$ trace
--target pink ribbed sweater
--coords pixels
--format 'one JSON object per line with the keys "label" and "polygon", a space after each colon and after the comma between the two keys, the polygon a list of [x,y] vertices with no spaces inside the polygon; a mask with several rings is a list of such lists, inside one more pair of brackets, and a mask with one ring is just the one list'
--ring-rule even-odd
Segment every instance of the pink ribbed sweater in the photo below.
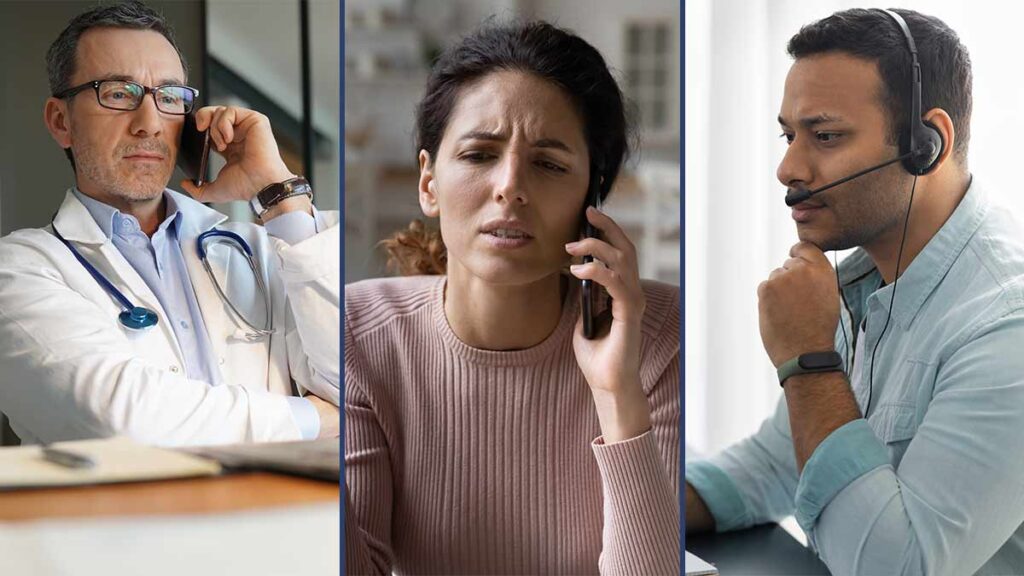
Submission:
{"label": "pink ribbed sweater", "polygon": [[571,341],[579,306],[575,281],[556,329],[545,341],[529,349],[504,353],[473,348],[460,341],[449,327],[443,310],[444,276],[425,276],[363,281],[345,287],[346,561],[348,574],[580,574],[679,574],[679,288],[645,280],[647,306],[643,324],[641,380],[652,409],[652,430],[634,439],[603,445],[592,395],[575,359]]}

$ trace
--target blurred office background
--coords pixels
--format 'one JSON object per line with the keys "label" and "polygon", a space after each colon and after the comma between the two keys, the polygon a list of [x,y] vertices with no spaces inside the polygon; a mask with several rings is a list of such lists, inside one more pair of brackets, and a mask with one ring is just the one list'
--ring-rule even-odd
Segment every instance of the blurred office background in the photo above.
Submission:
{"label": "blurred office background", "polygon": [[685,430],[688,449],[713,453],[751,434],[772,411],[781,392],[759,336],[756,286],[781,264],[797,239],[789,209],[783,203],[784,189],[774,175],[786,149],[776,120],[791,59],[784,51],[789,38],[803,25],[839,10],[856,7],[906,7],[939,17],[955,30],[971,54],[974,74],[974,102],[969,159],[971,170],[993,199],[1024,215],[1024,199],[1014,171],[1018,165],[1016,135],[1024,130],[1024,79],[1015,72],[1018,54],[1007,48],[1007,39],[1018,37],[1024,6],[1013,3],[973,3],[956,0],[907,0],[899,3],[856,0],[687,0],[686,5],[686,168],[685,241],[686,289]]}
{"label": "blurred office background", "polygon": [[679,4],[677,0],[656,0],[634,3],[611,0],[348,0],[345,4],[345,265],[346,283],[387,274],[384,253],[376,244],[421,216],[417,198],[418,166],[413,141],[414,107],[422,96],[430,65],[444,47],[476,28],[486,17],[543,19],[574,31],[601,51],[625,94],[638,108],[641,144],[638,154],[623,172],[605,208],[623,227],[638,247],[642,276],[678,284],[680,255],[679,187],[680,169],[680,49]]}
{"label": "blurred office background", "polygon": [[[175,29],[176,39],[190,66],[189,84],[199,89],[201,105],[238,105],[255,109],[269,116],[282,155],[292,172],[311,176],[317,207],[336,210],[340,204],[340,4],[335,0],[151,0],[146,3],[162,13]],[[74,179],[69,162],[48,133],[43,122],[43,105],[49,94],[44,53],[72,17],[98,4],[95,0],[69,1],[0,0],[0,70],[3,74],[0,101],[0,233],[5,234],[20,228],[45,226],[49,222]],[[215,206],[235,220],[251,221],[251,210],[243,202]],[[211,177],[224,164],[220,156],[211,154]],[[176,190],[183,175],[175,170],[169,185]],[[9,442],[9,436],[0,436],[0,440]],[[303,75],[304,62],[309,72]]]}
{"label": "blurred office background", "polygon": [[[190,66],[189,84],[200,90],[200,105],[240,105],[258,110],[270,118],[281,152],[292,171],[312,177],[318,207],[335,210],[339,205],[340,149],[340,4],[335,0],[150,0],[146,3],[163,14],[174,28],[179,45]],[[54,143],[43,124],[43,106],[49,92],[45,67],[45,52],[72,17],[101,3],[94,0],[64,1],[4,0],[0,2],[0,66],[4,77],[0,94],[0,228],[2,235],[22,227],[46,226],[73,180],[73,172],[61,149]],[[252,218],[243,202],[218,207],[234,219],[245,220]],[[211,176],[224,164],[215,152],[211,159]],[[169,185],[174,189],[183,176],[176,170]],[[304,62],[309,64],[308,82],[303,76]]]}

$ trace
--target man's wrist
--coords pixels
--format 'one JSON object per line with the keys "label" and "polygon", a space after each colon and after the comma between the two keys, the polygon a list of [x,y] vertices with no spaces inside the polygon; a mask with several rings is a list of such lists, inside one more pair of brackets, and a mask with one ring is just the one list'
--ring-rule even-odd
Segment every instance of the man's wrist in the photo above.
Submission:
{"label": "man's wrist", "polygon": [[282,162],[281,164],[265,170],[261,170],[252,174],[250,178],[253,185],[253,189],[250,194],[250,198],[254,197],[262,190],[269,185],[286,181],[297,176],[290,171]]}
{"label": "man's wrist", "polygon": [[843,358],[833,350],[823,350],[799,354],[782,363],[777,369],[777,374],[780,385],[784,387],[787,380],[792,377],[805,374],[832,372],[844,372]]}
{"label": "man's wrist", "polygon": [[312,216],[312,203],[308,196],[302,195],[287,198],[279,202],[261,215],[258,219],[264,224],[283,214],[291,212],[300,211],[304,212]]}
{"label": "man's wrist", "polygon": [[790,425],[798,472],[802,471],[804,465],[820,442],[824,440],[830,433],[848,422],[862,417],[859,408],[844,374],[837,372],[823,372],[802,374],[793,376],[787,381],[784,391],[790,418]]}
{"label": "man's wrist", "polygon": [[[303,176],[295,176],[280,182],[272,182],[262,189],[249,200],[250,206],[257,217],[264,223],[283,213],[301,210],[312,216],[311,200],[312,196],[312,189],[308,181]],[[286,201],[298,197],[305,197],[305,201]]]}

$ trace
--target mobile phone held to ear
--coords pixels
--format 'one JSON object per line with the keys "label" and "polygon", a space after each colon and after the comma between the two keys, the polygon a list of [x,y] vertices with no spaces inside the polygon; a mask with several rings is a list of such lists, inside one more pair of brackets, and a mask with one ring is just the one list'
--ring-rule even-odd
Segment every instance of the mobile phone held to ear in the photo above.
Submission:
{"label": "mobile phone held to ear", "polygon": [[189,113],[185,118],[178,152],[177,163],[184,173],[197,187],[201,187],[206,181],[207,175],[207,168],[210,151],[210,145],[209,130],[201,132],[196,128],[195,115]]}
{"label": "mobile phone held to ear", "polygon": [[[597,288],[592,280],[584,278],[581,282],[581,312],[583,319],[583,336],[589,340],[594,338],[596,328],[595,301]],[[586,209],[591,206],[600,209],[600,190],[601,178],[597,170],[592,170],[590,178],[586,200],[582,217],[582,231],[584,238],[593,238],[597,236],[597,231],[589,222],[586,216]],[[588,255],[583,257],[583,264],[593,262],[593,257]]]}

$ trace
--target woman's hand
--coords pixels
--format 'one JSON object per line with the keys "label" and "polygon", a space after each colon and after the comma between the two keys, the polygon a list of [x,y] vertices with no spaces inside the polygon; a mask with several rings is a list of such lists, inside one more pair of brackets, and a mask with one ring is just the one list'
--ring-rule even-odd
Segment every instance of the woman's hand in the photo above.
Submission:
{"label": "woman's hand", "polygon": [[610,217],[592,207],[587,209],[586,218],[601,232],[607,241],[596,238],[588,238],[566,245],[567,252],[574,256],[592,255],[597,261],[571,266],[571,273],[579,279],[590,279],[605,289],[611,298],[610,318],[598,323],[594,340],[583,337],[582,318],[578,319],[573,341],[576,359],[592,391],[605,442],[614,442],[638,436],[650,428],[650,408],[640,382],[640,349],[642,320],[645,309],[645,300],[640,281],[635,247],[623,231]]}

